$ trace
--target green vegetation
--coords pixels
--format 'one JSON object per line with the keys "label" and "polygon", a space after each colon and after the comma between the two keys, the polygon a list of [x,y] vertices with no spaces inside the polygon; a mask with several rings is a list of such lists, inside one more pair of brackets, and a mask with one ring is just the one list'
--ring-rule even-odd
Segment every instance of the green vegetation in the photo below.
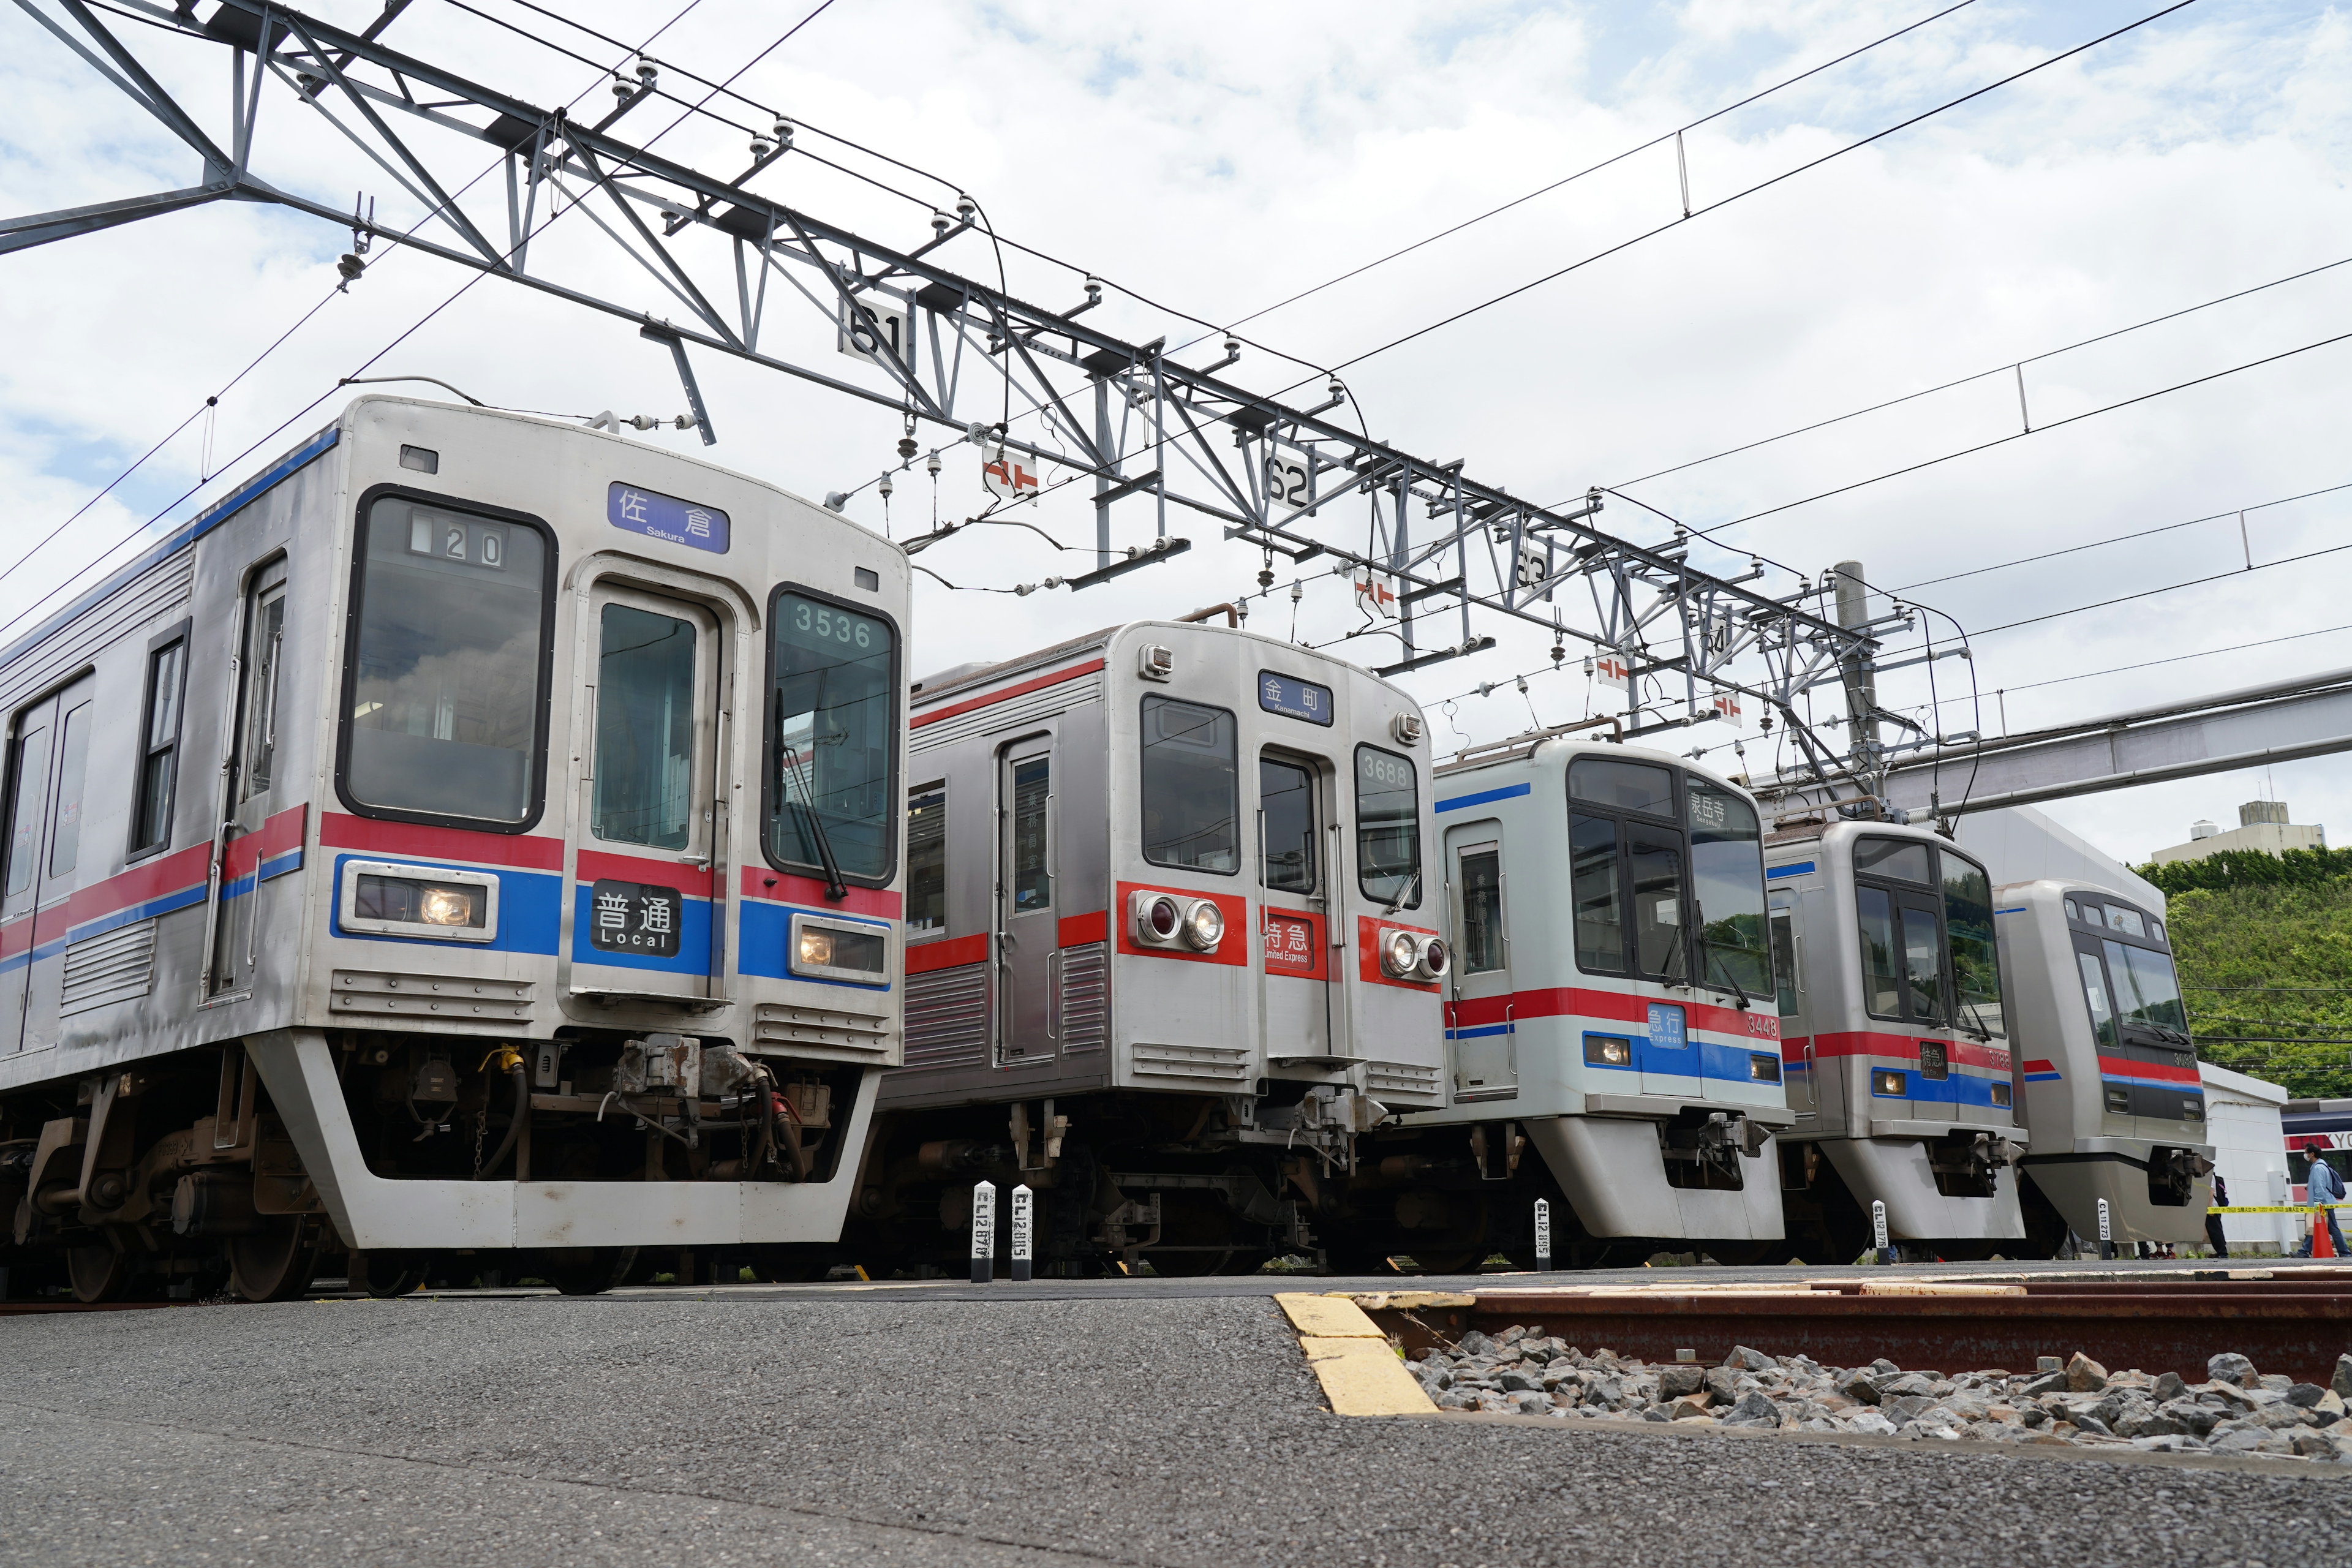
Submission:
{"label": "green vegetation", "polygon": [[2206,1060],[2283,1084],[2298,1098],[2352,1098],[2352,850],[2289,851],[2283,858],[2259,851],[2227,851],[2203,860],[2137,868],[2139,873],[2168,894],[2169,931],[2199,1050]]}

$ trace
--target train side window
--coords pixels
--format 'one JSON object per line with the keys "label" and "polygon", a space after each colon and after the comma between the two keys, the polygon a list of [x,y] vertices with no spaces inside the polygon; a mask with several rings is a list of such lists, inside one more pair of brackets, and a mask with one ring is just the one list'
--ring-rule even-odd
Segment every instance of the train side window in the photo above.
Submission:
{"label": "train side window", "polygon": [[1579,968],[1588,973],[1614,975],[1626,973],[1617,825],[1612,819],[1570,813],[1571,887],[1576,956]]}
{"label": "train side window", "polygon": [[1259,807],[1263,885],[1269,889],[1307,895],[1316,892],[1318,881],[1314,774],[1305,766],[1264,756],[1260,759]]}
{"label": "train side window", "polygon": [[1152,864],[1231,876],[1239,870],[1237,740],[1235,720],[1228,710],[1156,696],[1142,699],[1141,799],[1144,858]]}
{"label": "train side window", "polygon": [[1910,999],[1910,1017],[1916,1021],[1941,1025],[1946,1017],[1943,953],[1936,915],[1930,910],[1907,904],[1900,910],[1906,968]]}
{"label": "train side window", "polygon": [[898,701],[904,689],[898,673],[898,632],[889,622],[872,613],[850,610],[797,590],[779,589],[772,602],[772,650],[766,848],[772,861],[822,870],[828,852],[843,875],[880,882],[889,877],[895,858]]}
{"label": "train side window", "polygon": [[1359,745],[1356,750],[1357,855],[1360,888],[1365,896],[1387,907],[1419,910],[1423,898],[1417,777],[1412,761],[1374,746]]}
{"label": "train side window", "polygon": [[535,524],[431,506],[393,494],[372,501],[360,522],[337,782],[347,805],[362,814],[523,831],[540,814],[551,626],[553,552]]}
{"label": "train side window", "polygon": [[1628,856],[1634,919],[1635,953],[1639,973],[1647,977],[1679,982],[1686,979],[1692,967],[1689,911],[1683,887],[1683,847],[1678,835],[1635,824],[1628,824]]}
{"label": "train side window", "polygon": [[31,885],[37,863],[40,809],[49,773],[52,737],[48,724],[44,723],[23,731],[13,743],[8,772],[9,806],[5,891],[10,899],[26,891]]}
{"label": "train side window", "polygon": [[273,566],[253,595],[246,651],[247,673],[240,724],[245,745],[239,799],[250,799],[268,794],[271,788],[278,742],[278,702],[283,650],[286,600],[283,562]]}
{"label": "train side window", "polygon": [[1015,761],[1013,765],[1011,863],[1012,913],[1025,914],[1048,910],[1054,903],[1048,839],[1048,805],[1051,796],[1051,757],[1038,756]]}
{"label": "train side window", "polygon": [[2080,910],[2074,900],[2064,898],[2062,901],[2067,919],[2079,921],[2082,918]]}
{"label": "train side window", "polygon": [[79,841],[85,814],[85,793],[89,730],[93,718],[93,705],[86,700],[69,710],[63,719],[55,804],[53,807],[47,877],[59,879],[73,871],[78,862]]}
{"label": "train side window", "polygon": [[130,853],[134,856],[168,845],[171,835],[185,678],[187,640],[184,628],[149,654]]}
{"label": "train side window", "polygon": [[687,847],[692,834],[697,629],[692,622],[622,604],[605,604],[600,616],[591,830],[601,840],[676,850]]}
{"label": "train side window", "polygon": [[2104,973],[2099,959],[2093,954],[2078,952],[2078,963],[2095,1037],[2098,1047],[2112,1050],[2118,1046],[2118,1031],[2114,1013],[2108,1000]]}
{"label": "train side window", "polygon": [[1586,756],[1572,763],[1570,772],[1569,788],[1571,800],[1587,802],[1599,806],[1667,817],[1675,817],[1672,770],[1660,766]]}
{"label": "train side window", "polygon": [[1795,957],[1795,937],[1792,916],[1785,911],[1774,911],[1770,921],[1772,950],[1771,959],[1779,1012],[1784,1017],[1796,1016],[1800,1011]]}
{"label": "train side window", "polygon": [[946,929],[947,786],[943,781],[917,786],[908,792],[907,923],[909,934],[941,931]]}
{"label": "train side window", "polygon": [[1459,858],[1463,922],[1460,952],[1465,974],[1499,972],[1506,968],[1499,847],[1491,845],[1463,852]]}
{"label": "train side window", "polygon": [[1873,1016],[1897,1020],[1902,1016],[1900,982],[1896,967],[1893,906],[1889,893],[1876,888],[1856,887],[1856,897],[1865,1010]]}
{"label": "train side window", "polygon": [[1856,841],[1853,869],[1858,873],[1917,884],[1933,884],[1927,844],[1875,837],[1864,837]]}

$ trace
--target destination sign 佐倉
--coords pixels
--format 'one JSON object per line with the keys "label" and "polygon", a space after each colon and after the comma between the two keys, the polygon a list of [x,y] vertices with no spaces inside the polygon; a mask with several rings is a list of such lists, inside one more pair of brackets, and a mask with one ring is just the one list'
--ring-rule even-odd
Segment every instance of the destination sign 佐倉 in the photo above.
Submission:
{"label": "destination sign \u4f50\u5009", "polygon": [[615,527],[665,542],[719,553],[728,552],[730,542],[730,516],[723,510],[614,480],[608,488],[608,521]]}

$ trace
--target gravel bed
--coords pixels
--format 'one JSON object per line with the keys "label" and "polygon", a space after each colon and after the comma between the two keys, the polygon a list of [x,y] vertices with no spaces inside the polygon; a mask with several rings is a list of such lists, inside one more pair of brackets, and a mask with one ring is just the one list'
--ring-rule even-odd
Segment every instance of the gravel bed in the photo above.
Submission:
{"label": "gravel bed", "polygon": [[2345,1421],[2347,1396],[2352,1396],[2352,1353],[2339,1358],[2328,1387],[2260,1373],[2245,1356],[2225,1352],[2208,1362],[2208,1382],[2189,1384],[2176,1373],[2112,1373],[2079,1352],[2065,1363],[2046,1356],[2036,1372],[1905,1370],[1884,1359],[1860,1368],[1826,1367],[1801,1355],[1778,1358],[1742,1345],[1716,1368],[1690,1363],[1650,1363],[1511,1327],[1496,1337],[1474,1330],[1450,1348],[1421,1352],[1409,1367],[1440,1409],[1895,1436],[1921,1441],[1970,1439],[2005,1443],[2126,1447],[2149,1451],[2277,1455],[2352,1467],[2352,1424]]}

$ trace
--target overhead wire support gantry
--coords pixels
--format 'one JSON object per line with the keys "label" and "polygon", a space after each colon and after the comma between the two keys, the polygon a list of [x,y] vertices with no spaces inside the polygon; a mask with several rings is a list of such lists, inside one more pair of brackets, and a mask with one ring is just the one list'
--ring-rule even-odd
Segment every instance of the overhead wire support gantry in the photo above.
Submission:
{"label": "overhead wire support gantry", "polygon": [[[1877,655],[1875,629],[1844,626],[1826,614],[1825,583],[1771,593],[1760,558],[1741,576],[1721,576],[1692,564],[1693,537],[1645,547],[1600,530],[1601,490],[1566,507],[1543,507],[1338,423],[1346,391],[1335,379],[1325,402],[1297,408],[1220,378],[1236,351],[1206,370],[1181,364],[1160,341],[1132,343],[1080,319],[1102,301],[1094,279],[1076,306],[1050,310],[941,265],[936,253],[985,221],[969,200],[934,216],[930,239],[900,251],[747,186],[793,149],[790,119],[754,139],[748,168],[723,178],[620,140],[613,127],[656,90],[650,71],[594,123],[530,103],[387,46],[376,35],[400,6],[358,34],[264,0],[223,0],[206,18],[142,0],[16,0],[16,4],[201,157],[200,184],[149,196],[0,221],[0,252],[13,251],[222,198],[275,203],[351,230],[362,244],[398,244],[625,321],[672,349],[706,441],[715,440],[686,351],[723,353],[892,411],[902,419],[1093,479],[1096,569],[1064,581],[1077,590],[1190,548],[1169,530],[1171,506],[1215,521],[1226,538],[1299,563],[1320,556],[1392,600],[1401,655],[1380,673],[1401,674],[1495,646],[1475,617],[1505,617],[1583,642],[1623,668],[1630,737],[1714,721],[1717,696],[1746,698],[1779,715],[1809,774],[1852,779],[1852,766],[1807,726],[1801,700]],[[398,184],[422,215],[408,227],[286,189],[253,171],[268,77]],[[556,204],[581,213],[683,313],[669,318],[561,279],[530,241]],[[143,22],[138,37],[225,49],[233,108],[230,146],[216,145],[99,13]],[[829,321],[841,350],[880,369],[882,389],[763,350],[772,283]],[[419,140],[427,127],[498,149],[506,178],[452,196]],[[1146,542],[1116,548],[1113,508],[1149,499],[1152,528]],[[1035,441],[1014,430],[1013,404],[1041,425]]]}

